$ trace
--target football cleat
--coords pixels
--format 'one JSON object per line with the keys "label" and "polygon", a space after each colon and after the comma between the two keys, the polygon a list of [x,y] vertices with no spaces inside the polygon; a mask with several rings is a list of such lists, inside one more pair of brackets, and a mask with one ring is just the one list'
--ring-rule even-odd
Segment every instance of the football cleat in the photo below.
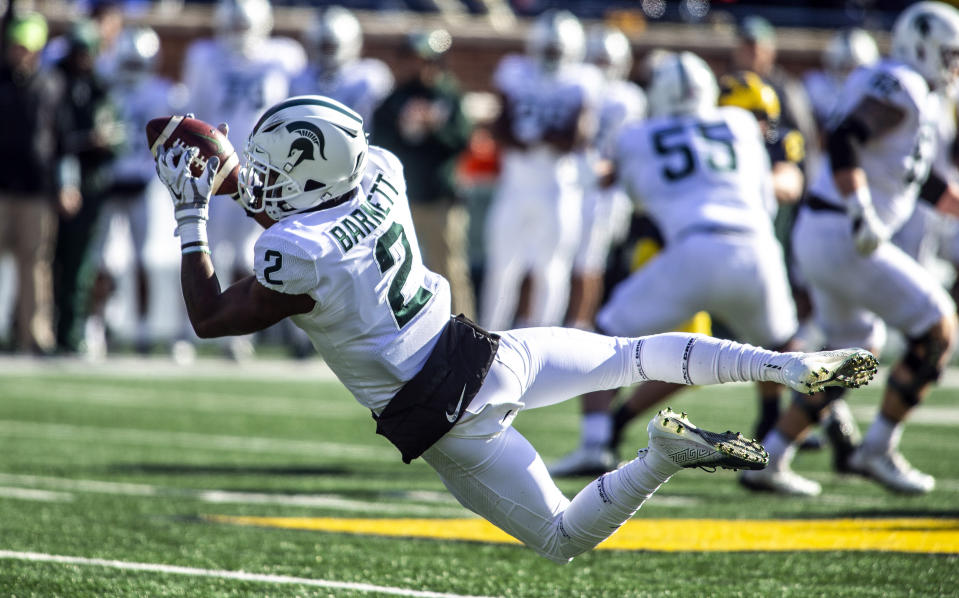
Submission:
{"label": "football cleat", "polygon": [[768,453],[757,441],[747,439],[741,434],[728,431],[724,433],[710,432],[699,428],[689,421],[685,413],[679,414],[668,408],[658,412],[648,424],[649,450],[655,450],[676,465],[683,468],[692,468],[697,467],[709,470],[718,467],[729,469],[762,469],[768,462]]}
{"label": "football cleat", "polygon": [[862,442],[862,438],[854,418],[848,405],[843,399],[838,399],[829,404],[829,412],[823,424],[823,428],[832,447],[833,461],[834,470],[839,473],[855,473],[849,464],[849,459]]}
{"label": "football cleat", "polygon": [[797,353],[782,368],[783,383],[796,391],[809,394],[821,391],[826,387],[837,386],[852,388],[858,388],[868,383],[878,370],[878,361],[870,352],[863,349],[845,349],[810,353]]}
{"label": "football cleat", "polygon": [[924,494],[933,490],[935,486],[935,478],[916,469],[906,460],[898,450],[892,450],[888,452],[873,453],[860,448],[849,457],[849,465],[852,470],[876,481],[890,490],[906,494]]}
{"label": "football cleat", "polygon": [[817,496],[821,493],[822,489],[819,483],[801,476],[788,468],[781,469],[768,469],[757,471],[745,471],[740,474],[739,483],[746,488],[754,491],[773,492],[779,494],[797,496]]}
{"label": "football cleat", "polygon": [[612,451],[605,447],[597,446],[581,446],[548,467],[550,475],[556,477],[595,476],[601,475],[616,468],[617,461]]}

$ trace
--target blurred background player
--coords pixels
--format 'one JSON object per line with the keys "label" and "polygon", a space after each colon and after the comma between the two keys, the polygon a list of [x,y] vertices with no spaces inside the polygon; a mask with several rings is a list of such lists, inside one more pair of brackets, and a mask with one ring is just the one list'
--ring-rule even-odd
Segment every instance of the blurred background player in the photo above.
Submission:
{"label": "blurred background player", "polygon": [[[231,122],[229,138],[237,152],[242,152],[251,129],[265,109],[289,96],[291,78],[305,68],[306,56],[301,45],[291,38],[269,36],[273,26],[272,7],[268,0],[219,0],[214,11],[215,38],[195,41],[188,49],[184,62],[182,79],[191,95],[186,109],[200,119],[212,123]],[[209,233],[212,254],[218,269],[229,280],[236,280],[252,272],[252,247],[261,229],[243,210],[229,201],[212,201]],[[235,359],[242,359],[252,354],[253,348],[250,337],[235,337],[229,340],[228,351]]]}
{"label": "blurred background player", "polygon": [[822,69],[808,72],[803,76],[803,84],[810,100],[813,113],[820,131],[824,130],[846,78],[854,69],[860,66],[875,64],[880,59],[879,51],[875,41],[871,34],[862,28],[854,27],[840,30],[830,39],[822,53]]}
{"label": "blurred background player", "polygon": [[[773,217],[778,225],[781,221],[775,217],[782,206],[792,206],[800,200],[805,182],[803,171],[805,157],[805,141],[800,131],[783,123],[779,97],[774,88],[753,71],[739,71],[724,75],[719,79],[720,91],[718,102],[720,106],[736,106],[751,112],[759,124],[771,166],[772,185],[776,203]],[[760,412],[754,432],[757,438],[764,438],[779,417],[781,393],[774,389],[769,395],[760,395]],[[784,251],[794,299],[797,304],[797,316],[801,320],[808,316],[809,309],[801,288],[797,288],[788,269],[790,254],[788,246],[789,230],[777,228],[776,233]]]}
{"label": "blurred background player", "polygon": [[[165,190],[157,180],[151,152],[143,141],[144,123],[157,116],[182,113],[186,99],[186,89],[157,74],[161,52],[160,39],[153,29],[146,27],[127,27],[121,33],[116,43],[115,60],[109,91],[126,131],[124,141],[113,164],[113,178],[98,233],[98,244],[102,275],[114,286],[126,267],[125,258],[132,257],[134,276],[133,336],[135,348],[140,352],[148,352],[154,332],[148,329],[151,288],[145,253],[150,230],[172,224],[156,206],[157,198],[166,202]],[[106,351],[106,326],[104,321],[106,297],[102,297],[99,305],[95,305],[87,325],[87,344],[101,353]],[[118,228],[128,228],[133,256],[124,255],[117,247]],[[167,319],[183,320],[182,309],[167,310]]]}
{"label": "blurred background player", "polygon": [[[125,24],[124,3],[119,0],[92,0],[88,2],[75,3],[85,15],[80,18],[87,19],[95,26],[98,38],[98,49],[95,61],[95,69],[100,76],[108,80],[112,78],[116,69],[116,43]],[[51,66],[61,61],[70,52],[69,35],[65,33],[50,40],[42,51],[42,63],[46,66]]]}
{"label": "blurred background player", "polygon": [[458,82],[446,66],[445,57],[453,40],[446,30],[438,29],[410,34],[397,62],[398,85],[375,112],[373,120],[374,142],[395,154],[405,166],[404,171],[413,220],[426,267],[449,280],[453,312],[475,318],[474,295],[466,254],[466,237],[469,224],[468,213],[457,188],[456,171],[460,155],[469,143],[472,126],[464,111],[462,94]]}
{"label": "blurred background player", "polygon": [[773,25],[762,16],[754,15],[742,20],[737,30],[737,42],[733,49],[731,59],[733,71],[750,71],[755,73],[774,88],[781,104],[781,121],[784,127],[798,130],[803,136],[809,146],[816,148],[818,144],[816,125],[809,99],[801,82],[778,64],[777,34]]}
{"label": "blurred background player", "polygon": [[64,82],[57,71],[41,68],[40,53],[47,39],[48,27],[46,19],[36,12],[14,16],[5,24],[2,63],[0,67],[0,170],[0,254],[10,251],[17,271],[12,342],[16,352],[46,355],[55,350],[52,264],[57,228],[57,212],[68,214],[79,208],[79,189],[56,175],[64,143],[58,117],[64,97]]}
{"label": "blurred background player", "polygon": [[599,160],[610,155],[616,135],[623,125],[642,119],[646,114],[646,98],[642,88],[628,80],[633,66],[632,48],[626,36],[616,28],[596,24],[587,31],[585,61],[599,68],[604,77],[604,85],[601,95],[596,132],[589,146],[581,152],[585,194],[583,200],[581,236],[574,261],[566,323],[576,328],[591,329],[594,316],[603,295],[603,279],[607,258],[611,244],[622,240],[628,231],[631,209],[629,199],[619,185],[600,186],[597,181]]}
{"label": "blurred background player", "polygon": [[[919,197],[952,214],[959,213],[957,189],[929,170],[937,150],[936,121],[941,115],[936,91],[950,88],[959,72],[959,10],[938,2],[919,2],[899,15],[892,32],[892,57],[851,73],[841,91],[827,136],[829,168],[823,168],[811,184],[799,212],[793,238],[795,256],[810,286],[816,320],[831,347],[851,342],[877,351],[884,343],[886,324],[901,331],[907,340],[905,354],[891,368],[879,412],[858,448],[851,450],[845,467],[872,478],[893,491],[917,494],[932,491],[936,480],[911,466],[898,449],[904,420],[939,378],[953,346],[956,322],[955,305],[936,278],[888,240],[912,214]],[[739,479],[749,488],[801,495],[819,495],[821,484],[794,473],[790,466],[797,442],[820,416],[824,404],[842,394],[830,391],[794,401],[764,441],[771,455],[770,465],[758,475],[745,474]]]}
{"label": "blurred background player", "polygon": [[[710,67],[692,52],[663,55],[654,65],[649,91],[650,119],[624,127],[618,136],[613,159],[616,175],[639,208],[645,210],[664,236],[664,249],[614,289],[595,319],[598,330],[607,334],[627,336],[653,334],[675,329],[701,310],[721,319],[741,341],[769,347],[786,347],[798,328],[781,247],[774,234],[771,216],[775,206],[771,169],[762,130],[753,115],[737,106],[717,107],[719,88]],[[550,468],[554,475],[585,474],[591,458],[609,459],[613,423],[606,414],[605,430],[585,430],[580,448]],[[591,416],[594,405],[604,414],[617,391],[601,391],[584,397],[584,425]],[[658,401],[683,387],[676,384],[656,383],[654,394],[640,384],[647,400]],[[782,386],[771,383],[758,384],[762,398],[781,394]],[[606,440],[598,448],[595,440]]]}
{"label": "blurred background player", "polygon": [[353,13],[340,5],[319,9],[305,33],[305,42],[309,59],[309,65],[293,79],[291,86],[291,95],[320,94],[338,100],[358,112],[368,124],[373,122],[373,112],[394,87],[394,77],[386,63],[376,58],[361,58],[363,41],[361,25]]}
{"label": "blurred background player", "polygon": [[528,273],[531,282],[530,303],[524,325],[560,325],[567,309],[572,262],[580,232],[583,189],[576,154],[595,129],[596,108],[603,77],[594,66],[582,64],[586,37],[578,18],[566,11],[550,10],[537,17],[529,30],[525,55],[506,55],[498,65],[492,80],[504,106],[493,131],[503,149],[499,185],[491,204],[486,224],[487,259],[480,308],[480,323],[491,330],[509,329],[515,318],[521,281]]}

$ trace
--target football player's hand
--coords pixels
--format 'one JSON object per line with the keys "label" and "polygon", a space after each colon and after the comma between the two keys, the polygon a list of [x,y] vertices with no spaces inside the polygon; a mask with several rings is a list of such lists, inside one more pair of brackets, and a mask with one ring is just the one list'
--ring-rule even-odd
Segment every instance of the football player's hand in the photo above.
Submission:
{"label": "football player's hand", "polygon": [[891,233],[888,228],[877,215],[871,203],[864,204],[850,204],[847,209],[852,220],[853,239],[856,250],[863,256],[871,255],[881,244],[889,240]]}
{"label": "football player's hand", "polygon": [[190,164],[199,155],[199,149],[194,147],[187,148],[176,146],[165,151],[161,150],[157,155],[156,166],[159,178],[167,187],[173,200],[176,221],[179,225],[189,221],[206,221],[208,217],[208,208],[213,186],[213,180],[219,165],[219,159],[214,156],[209,159],[199,177],[193,176],[190,171]]}

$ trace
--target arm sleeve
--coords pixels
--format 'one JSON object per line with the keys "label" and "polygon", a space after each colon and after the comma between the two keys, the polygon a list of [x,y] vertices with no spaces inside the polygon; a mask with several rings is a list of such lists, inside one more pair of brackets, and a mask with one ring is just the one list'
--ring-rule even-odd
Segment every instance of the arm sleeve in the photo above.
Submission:
{"label": "arm sleeve", "polygon": [[827,142],[827,150],[830,157],[831,167],[833,172],[844,169],[858,167],[860,163],[859,156],[859,147],[873,135],[865,123],[854,115],[850,115],[845,118],[835,129],[828,133]]}

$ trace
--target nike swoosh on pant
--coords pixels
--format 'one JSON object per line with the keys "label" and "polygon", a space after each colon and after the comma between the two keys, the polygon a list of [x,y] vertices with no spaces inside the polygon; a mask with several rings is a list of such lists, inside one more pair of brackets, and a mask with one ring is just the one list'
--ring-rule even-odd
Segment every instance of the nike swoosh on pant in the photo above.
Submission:
{"label": "nike swoosh on pant", "polygon": [[449,409],[445,414],[447,419],[450,423],[454,423],[456,420],[460,410],[465,395],[466,387],[465,383],[457,403],[451,411]]}

